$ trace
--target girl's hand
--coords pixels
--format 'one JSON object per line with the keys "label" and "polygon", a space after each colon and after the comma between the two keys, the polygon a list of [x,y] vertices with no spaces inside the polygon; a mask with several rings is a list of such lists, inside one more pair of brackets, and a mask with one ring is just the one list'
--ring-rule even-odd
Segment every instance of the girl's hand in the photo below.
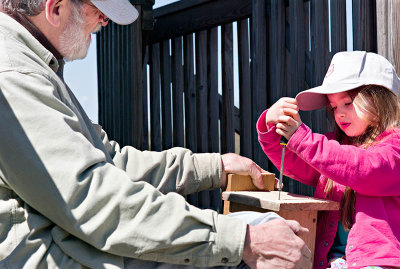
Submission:
{"label": "girl's hand", "polygon": [[271,123],[275,125],[279,122],[279,118],[282,116],[287,115],[292,115],[297,114],[299,110],[296,99],[287,97],[282,97],[284,98],[281,98],[274,104],[269,108],[266,114],[266,125],[271,124]]}
{"label": "girl's hand", "polygon": [[294,133],[295,133],[302,123],[298,110],[296,113],[292,113],[289,115],[285,115],[281,116],[278,118],[278,122],[276,125],[276,133],[280,135],[285,137],[288,141]]}

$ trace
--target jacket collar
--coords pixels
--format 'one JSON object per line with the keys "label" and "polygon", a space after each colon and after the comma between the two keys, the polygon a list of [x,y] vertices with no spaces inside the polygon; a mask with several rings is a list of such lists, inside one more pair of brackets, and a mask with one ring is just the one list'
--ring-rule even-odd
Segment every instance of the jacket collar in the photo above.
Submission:
{"label": "jacket collar", "polygon": [[[40,36],[41,35],[47,40],[43,43],[50,43],[40,31],[35,27],[38,30],[33,34],[25,27],[20,23],[13,18],[6,14],[0,11],[0,31],[6,35],[22,43],[28,47],[37,55],[55,72],[57,72],[59,68],[59,63],[56,57],[46,46],[41,43],[38,39],[42,39]],[[37,38],[34,36],[36,35],[39,37]]]}

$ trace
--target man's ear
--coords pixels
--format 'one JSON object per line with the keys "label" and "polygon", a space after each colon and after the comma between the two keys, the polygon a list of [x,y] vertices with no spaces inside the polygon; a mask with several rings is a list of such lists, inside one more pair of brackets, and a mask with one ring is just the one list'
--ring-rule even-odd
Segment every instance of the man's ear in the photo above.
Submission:
{"label": "man's ear", "polygon": [[61,9],[65,8],[65,0],[47,0],[45,6],[46,17],[49,23],[55,27],[57,27],[60,25],[61,21],[61,13],[62,15]]}

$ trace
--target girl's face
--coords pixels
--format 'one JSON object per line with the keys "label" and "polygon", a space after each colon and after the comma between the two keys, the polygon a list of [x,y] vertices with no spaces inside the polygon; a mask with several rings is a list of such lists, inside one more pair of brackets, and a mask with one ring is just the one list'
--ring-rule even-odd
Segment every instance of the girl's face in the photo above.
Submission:
{"label": "girl's face", "polygon": [[366,130],[369,125],[370,125],[368,121],[363,118],[360,111],[353,105],[353,101],[350,95],[346,92],[340,92],[342,93],[329,94],[327,95],[332,111],[333,111],[335,120],[338,126],[343,130],[346,135],[350,137],[354,137],[362,135]]}

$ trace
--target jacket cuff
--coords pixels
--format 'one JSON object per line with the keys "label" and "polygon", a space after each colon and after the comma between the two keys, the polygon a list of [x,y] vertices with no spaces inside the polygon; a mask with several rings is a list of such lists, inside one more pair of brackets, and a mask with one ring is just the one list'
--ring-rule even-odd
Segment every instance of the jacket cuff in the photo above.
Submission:
{"label": "jacket cuff", "polygon": [[279,140],[279,135],[275,132],[275,128],[276,130],[275,124],[272,123],[266,124],[266,120],[265,118],[268,110],[267,108],[260,116],[257,122],[256,127],[258,135],[259,141],[269,142],[272,140]]}
{"label": "jacket cuff", "polygon": [[308,132],[310,131],[309,127],[302,123],[300,126],[292,136],[289,140],[287,144],[287,148],[294,152],[297,152],[298,147],[301,145],[302,140],[306,137]]}
{"label": "jacket cuff", "polygon": [[199,153],[195,155],[196,161],[195,159],[196,172],[198,176],[200,187],[199,189],[202,190],[215,189],[220,187],[221,185],[222,166],[221,159],[221,155],[218,153]]}
{"label": "jacket cuff", "polygon": [[217,217],[217,234],[215,250],[216,255],[212,256],[213,262],[210,264],[214,264],[224,266],[234,266],[239,264],[242,260],[244,246],[246,233],[247,224],[241,220],[236,218],[218,214]]}

